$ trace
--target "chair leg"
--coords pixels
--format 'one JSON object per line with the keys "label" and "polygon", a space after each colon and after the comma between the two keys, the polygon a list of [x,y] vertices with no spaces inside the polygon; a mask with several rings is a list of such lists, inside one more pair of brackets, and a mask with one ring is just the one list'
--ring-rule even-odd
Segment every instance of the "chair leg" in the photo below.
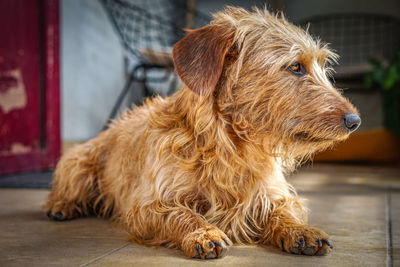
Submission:
{"label": "chair leg", "polygon": [[167,95],[169,95],[173,94],[176,89],[177,83],[178,80],[176,75],[172,72],[172,80],[170,84],[169,88],[167,92]]}
{"label": "chair leg", "polygon": [[106,130],[108,128],[108,124],[110,120],[110,119],[114,119],[117,113],[121,106],[122,102],[126,96],[131,86],[134,81],[134,77],[131,75],[129,75],[129,77],[125,84],[123,89],[118,97],[117,101],[116,102],[114,105],[112,110],[107,120],[102,129],[102,130]]}
{"label": "chair leg", "polygon": [[152,92],[151,91],[148,87],[146,83],[147,81],[147,80],[145,76],[142,82],[143,90],[143,94],[145,98],[147,98],[152,96]]}

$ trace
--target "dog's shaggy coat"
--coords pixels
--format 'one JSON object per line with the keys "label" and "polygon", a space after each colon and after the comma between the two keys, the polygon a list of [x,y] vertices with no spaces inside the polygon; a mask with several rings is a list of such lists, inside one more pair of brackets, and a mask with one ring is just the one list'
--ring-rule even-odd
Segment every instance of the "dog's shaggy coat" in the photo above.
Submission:
{"label": "dog's shaggy coat", "polygon": [[192,31],[174,46],[173,55],[176,71],[184,83],[184,88],[167,98],[156,97],[128,112],[93,139],[68,151],[58,163],[47,207],[50,217],[57,220],[69,219],[95,212],[98,216],[110,217],[124,225],[134,241],[150,245],[165,245],[180,247],[188,257],[213,258],[222,256],[232,243],[272,244],[288,252],[311,255],[324,255],[332,249],[326,233],[307,225],[307,211],[293,189],[283,176],[314,153],[347,138],[350,131],[343,126],[343,115],[358,112],[332,85],[328,78],[329,64],[337,58],[327,47],[312,39],[307,32],[289,23],[281,16],[274,16],[266,11],[256,10],[252,12],[232,7],[216,14],[210,25]]}

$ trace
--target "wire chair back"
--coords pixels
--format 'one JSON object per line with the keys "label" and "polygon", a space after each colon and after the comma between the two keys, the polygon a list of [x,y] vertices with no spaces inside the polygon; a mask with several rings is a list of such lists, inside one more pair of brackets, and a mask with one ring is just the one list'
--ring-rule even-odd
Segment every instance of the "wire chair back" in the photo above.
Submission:
{"label": "wire chair back", "polygon": [[340,55],[339,65],[335,67],[336,73],[335,77],[339,78],[360,77],[371,69],[369,62],[370,59],[391,60],[400,49],[400,20],[394,17],[372,14],[331,14],[312,17],[299,23],[305,25],[309,25],[309,32],[313,35],[320,37],[325,42],[329,43],[332,48]]}
{"label": "wire chair back", "polygon": [[[202,26],[208,23],[211,18],[197,11],[194,6],[195,0],[99,0],[104,8],[118,35],[125,52],[125,67],[127,75],[127,80],[110,113],[109,118],[105,124],[103,130],[107,128],[109,119],[115,118],[123,105],[123,101],[132,88],[135,88],[134,93],[135,97],[131,101],[138,105],[142,104],[142,97],[149,97],[155,94],[170,95],[177,89],[178,79],[174,71],[172,56],[172,46],[185,35],[184,28],[192,28]],[[140,84],[141,88],[134,87],[135,84]]]}
{"label": "wire chair back", "polygon": [[129,59],[138,63],[156,67],[173,67],[173,63],[171,58],[172,46],[185,35],[184,28],[191,28],[209,23],[209,17],[199,12],[190,4],[193,1],[181,0],[101,0],[113,24],[115,29],[118,34]]}

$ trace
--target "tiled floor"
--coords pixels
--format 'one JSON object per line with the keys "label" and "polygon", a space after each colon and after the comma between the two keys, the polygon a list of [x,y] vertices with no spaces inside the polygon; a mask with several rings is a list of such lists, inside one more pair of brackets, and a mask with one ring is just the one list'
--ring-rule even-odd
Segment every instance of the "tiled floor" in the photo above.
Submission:
{"label": "tiled floor", "polygon": [[336,248],[330,255],[321,257],[296,256],[283,253],[276,249],[251,246],[234,246],[225,258],[205,262],[185,258],[182,252],[173,249],[159,248],[151,248],[127,242],[127,235],[121,230],[115,227],[105,220],[93,218],[86,218],[63,222],[53,222],[48,220],[41,208],[49,191],[26,189],[0,189],[0,266],[46,266],[50,265],[67,266],[182,266],[214,265],[219,266],[383,266],[391,265],[400,267],[400,172],[394,169],[346,166],[318,165],[313,168],[303,168],[295,174],[290,179],[301,195],[309,200],[310,216],[310,223],[323,229],[330,234]]}

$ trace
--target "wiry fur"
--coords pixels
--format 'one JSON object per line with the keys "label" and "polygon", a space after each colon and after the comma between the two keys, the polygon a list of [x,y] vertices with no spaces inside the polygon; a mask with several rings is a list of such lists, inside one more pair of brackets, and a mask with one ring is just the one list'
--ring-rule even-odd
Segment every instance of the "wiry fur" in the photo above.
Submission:
{"label": "wiry fur", "polygon": [[[329,252],[329,242],[319,245],[317,240],[327,240],[328,236],[323,232],[307,225],[306,210],[294,190],[285,180],[284,173],[292,170],[315,152],[326,148],[348,136],[341,122],[343,114],[357,111],[331,84],[327,77],[327,64],[337,58],[326,46],[315,41],[303,30],[290,24],[282,17],[271,15],[267,11],[257,10],[251,13],[239,8],[229,8],[216,14],[211,24],[200,29],[192,31],[174,47],[174,60],[177,73],[187,86],[168,98],[157,97],[130,111],[93,139],[76,147],[63,156],[57,167],[47,207],[52,215],[62,212],[58,219],[67,219],[93,212],[101,216],[110,217],[122,223],[136,242],[152,245],[166,244],[179,247],[190,257],[198,255],[197,245],[202,245],[201,259],[213,252],[218,256],[222,253],[220,247],[212,248],[209,243],[228,238],[239,243],[273,244],[293,253],[292,247],[299,244],[299,239],[305,239],[307,247],[299,245],[298,254],[312,246],[312,254],[323,254]],[[286,69],[296,61],[303,63],[307,70],[306,76],[298,77]],[[230,246],[228,239],[223,246]]]}

